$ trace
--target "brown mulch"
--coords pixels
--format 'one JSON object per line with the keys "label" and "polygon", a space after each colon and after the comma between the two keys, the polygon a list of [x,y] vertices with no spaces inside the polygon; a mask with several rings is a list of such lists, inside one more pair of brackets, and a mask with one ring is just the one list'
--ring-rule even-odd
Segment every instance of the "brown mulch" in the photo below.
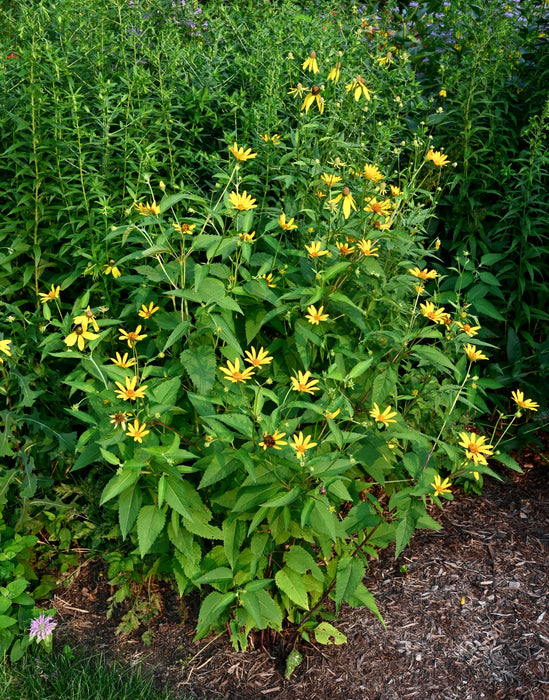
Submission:
{"label": "brown mulch", "polygon": [[253,648],[243,653],[234,651],[226,636],[193,642],[193,623],[196,619],[197,600],[190,598],[183,621],[181,601],[166,587],[161,587],[163,612],[148,625],[154,639],[149,647],[142,643],[140,632],[125,637],[114,634],[124,606],[107,621],[107,599],[112,593],[104,566],[95,561],[80,567],[70,588],[60,588],[52,605],[57,608],[63,640],[151,670],[159,686],[167,686],[175,697],[214,700],[280,698],[287,700],[408,700],[549,699],[549,630],[547,609],[549,548],[549,450],[538,453],[534,449],[521,457],[524,474],[507,473],[505,484],[487,479],[482,496],[459,494],[437,517],[444,528],[440,531],[419,531],[396,563],[388,549],[379,561],[373,561],[365,582],[376,599],[387,629],[364,609],[343,608],[336,626],[349,638],[345,646],[323,647],[316,644],[302,644],[303,662],[288,681],[284,680],[284,661],[288,650],[279,645],[267,651]]}

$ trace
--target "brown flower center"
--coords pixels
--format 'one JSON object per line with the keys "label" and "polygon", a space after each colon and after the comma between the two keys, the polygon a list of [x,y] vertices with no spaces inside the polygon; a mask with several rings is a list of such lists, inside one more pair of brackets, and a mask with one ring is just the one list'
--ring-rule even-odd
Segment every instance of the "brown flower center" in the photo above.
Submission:
{"label": "brown flower center", "polygon": [[273,436],[268,434],[269,433],[265,433],[263,441],[266,446],[268,447],[272,447],[276,446],[276,441]]}
{"label": "brown flower center", "polygon": [[314,96],[318,95],[320,92],[320,87],[315,85],[314,85],[311,90],[311,94]]}

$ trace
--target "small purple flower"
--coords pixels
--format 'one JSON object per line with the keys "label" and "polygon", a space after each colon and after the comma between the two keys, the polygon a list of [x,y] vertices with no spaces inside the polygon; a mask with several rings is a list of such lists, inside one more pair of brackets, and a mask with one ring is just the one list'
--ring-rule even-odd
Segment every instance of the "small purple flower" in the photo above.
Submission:
{"label": "small purple flower", "polygon": [[35,638],[38,642],[46,640],[50,636],[57,625],[52,616],[47,616],[42,612],[38,618],[34,618],[31,622],[29,635],[31,640]]}

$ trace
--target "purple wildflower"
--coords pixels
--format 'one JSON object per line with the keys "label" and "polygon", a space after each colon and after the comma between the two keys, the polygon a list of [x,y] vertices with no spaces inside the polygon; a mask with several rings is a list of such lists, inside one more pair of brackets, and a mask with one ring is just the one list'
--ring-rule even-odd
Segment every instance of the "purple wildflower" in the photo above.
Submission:
{"label": "purple wildflower", "polygon": [[31,640],[35,638],[38,642],[46,640],[50,636],[57,625],[52,616],[47,616],[42,612],[38,618],[34,618],[31,622],[29,635]]}

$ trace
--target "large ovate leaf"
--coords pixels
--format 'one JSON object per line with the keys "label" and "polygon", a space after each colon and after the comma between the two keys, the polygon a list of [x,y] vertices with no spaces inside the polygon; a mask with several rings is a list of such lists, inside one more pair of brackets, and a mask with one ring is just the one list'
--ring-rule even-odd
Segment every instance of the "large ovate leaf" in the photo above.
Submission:
{"label": "large ovate leaf", "polygon": [[142,559],[151,548],[164,528],[166,517],[166,513],[153,505],[146,505],[141,508],[137,518],[137,531],[139,547],[139,551]]}

